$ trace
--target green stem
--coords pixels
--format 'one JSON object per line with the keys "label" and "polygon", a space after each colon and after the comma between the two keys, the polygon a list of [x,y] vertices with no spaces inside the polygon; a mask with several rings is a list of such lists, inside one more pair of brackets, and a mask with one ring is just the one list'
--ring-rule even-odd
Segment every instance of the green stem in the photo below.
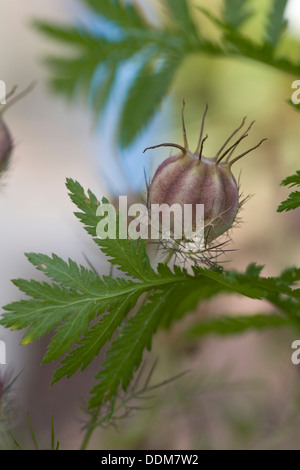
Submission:
{"label": "green stem", "polygon": [[81,445],[80,450],[86,450],[92,435],[94,431],[97,426],[98,417],[100,410],[101,406],[98,406],[95,410],[92,419],[88,425],[87,429],[85,434]]}
{"label": "green stem", "polygon": [[177,244],[177,242],[175,239],[174,242],[172,246],[170,248],[164,260],[163,259],[163,264],[168,264],[172,258],[175,252],[175,248]]}
{"label": "green stem", "polygon": [[163,264],[166,264],[167,265],[170,261],[172,258],[174,254],[174,252],[172,248],[170,248],[164,260],[163,259]]}
{"label": "green stem", "polygon": [[[88,425],[87,429],[83,438],[82,444],[81,445],[80,450],[86,450],[91,438],[93,433],[97,426],[99,413],[100,413],[101,406],[98,406],[95,410],[92,419]],[[174,254],[174,247],[175,247],[177,243],[175,240],[173,244],[170,248],[164,260],[163,259],[163,264],[168,264],[172,258]],[[143,302],[144,304],[147,298],[147,296],[146,295]]]}

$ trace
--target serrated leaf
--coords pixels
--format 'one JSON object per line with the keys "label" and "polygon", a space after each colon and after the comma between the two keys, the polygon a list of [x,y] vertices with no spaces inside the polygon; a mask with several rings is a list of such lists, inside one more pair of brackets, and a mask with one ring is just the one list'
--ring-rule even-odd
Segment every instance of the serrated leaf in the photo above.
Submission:
{"label": "serrated leaf", "polygon": [[[264,278],[260,277],[262,267],[251,264],[244,274],[231,271],[221,273],[203,268],[194,268],[195,277],[191,277],[183,273],[174,274],[173,289],[161,286],[162,291],[152,296],[152,302],[143,306],[124,328],[119,338],[115,340],[110,348],[102,370],[95,378],[101,382],[93,388],[93,397],[90,402],[90,407],[97,406],[104,400],[108,399],[115,394],[120,384],[125,391],[135,370],[142,358],[142,352],[147,345],[151,345],[151,337],[158,326],[169,327],[172,323],[196,308],[199,301],[205,299],[222,292],[243,294],[251,298],[266,299],[275,305],[281,302],[281,294],[290,295],[293,300],[291,305],[281,303],[281,307],[285,306],[291,314],[281,321],[279,315],[273,322],[274,326],[288,325],[299,328],[299,318],[295,317],[296,308],[300,311],[300,289],[292,290],[289,286],[289,280],[293,285],[299,274],[297,270],[283,274],[282,278]],[[249,323],[243,326],[241,319],[231,326],[231,330],[238,329],[242,330],[250,327]],[[256,318],[256,328],[264,328],[264,319]],[[160,271],[160,276],[169,275],[169,268]],[[221,319],[216,325],[216,332],[222,330]]]}
{"label": "serrated leaf", "polygon": [[[16,279],[14,284],[32,299],[11,303],[4,308],[5,312],[0,322],[4,326],[14,329],[28,328],[23,339],[24,345],[53,330],[55,333],[44,358],[45,362],[55,360],[68,353],[62,362],[62,366],[54,375],[55,382],[65,375],[69,377],[79,369],[84,369],[112,336],[142,294],[148,294],[144,304],[122,327],[119,335],[112,343],[102,369],[97,376],[98,383],[94,389],[94,396],[91,401],[92,406],[115,394],[121,384],[126,390],[135,370],[139,366],[145,348],[150,348],[153,335],[158,327],[167,327],[197,307],[198,302],[219,293],[238,294],[251,298],[268,300],[285,314],[286,322],[299,329],[300,303],[300,289],[292,288],[300,279],[300,268],[290,268],[277,277],[261,277],[262,266],[251,264],[243,274],[233,271],[219,271],[193,266],[193,275],[176,265],[173,269],[159,263],[156,273],[152,268],[143,241],[114,239],[102,240],[96,238],[96,229],[99,219],[97,212],[100,203],[90,190],[86,193],[78,182],[68,179],[67,184],[71,198],[80,210],[76,215],[101,248],[121,270],[139,281],[112,278],[108,276],[101,277],[71,260],[66,261],[55,255],[27,254],[29,261],[52,281],[51,285],[41,282]],[[298,174],[283,181],[288,185],[298,184]],[[101,203],[106,204],[107,200],[103,198]]]}
{"label": "serrated leaf", "polygon": [[[284,201],[278,206],[277,211],[278,212],[288,211],[296,209],[300,206],[300,191],[295,191],[291,193],[290,193],[288,198]],[[281,183],[282,186],[286,186],[291,187],[297,186],[300,187],[300,170],[298,170],[295,175],[290,176],[284,179]]]}
{"label": "serrated leaf", "polygon": [[[98,200],[90,190],[86,195],[80,184],[72,179],[68,179],[66,185],[70,192],[69,195],[71,199],[81,211],[74,213],[84,225],[85,230],[92,236],[94,240],[101,249],[108,257],[111,263],[118,266],[123,272],[136,279],[145,280],[153,279],[156,275],[152,268],[146,252],[146,247],[145,240],[118,239],[119,229],[119,219],[117,219],[116,239],[99,239],[96,235],[96,228],[100,218],[96,214],[99,204]],[[103,200],[103,203],[107,203],[107,200]]]}
{"label": "serrated leaf", "polygon": [[277,57],[273,46],[268,43],[260,44],[253,41],[228,24],[221,21],[212,13],[206,9],[201,7],[197,7],[203,14],[213,22],[216,26],[222,30],[224,34],[222,41],[225,47],[223,54],[226,55],[230,55],[247,58],[273,67],[283,72],[298,76],[300,73],[300,63],[295,63],[284,57]]}
{"label": "serrated leaf", "polygon": [[96,13],[113,22],[119,25],[123,28],[144,28],[146,21],[142,13],[137,4],[129,4],[125,2],[118,0],[82,0],[89,8],[93,9]]}
{"label": "serrated leaf", "polygon": [[123,279],[116,279],[106,276],[102,279],[90,270],[78,265],[72,261],[66,262],[56,255],[50,256],[38,254],[27,254],[29,261],[56,283],[51,286],[47,284],[34,281],[17,280],[13,282],[24,292],[34,298],[33,300],[15,302],[4,307],[5,312],[1,320],[2,325],[16,329],[28,328],[22,340],[22,344],[27,344],[41,337],[56,328],[56,332],[51,342],[43,362],[47,362],[58,359],[65,352],[72,348],[73,344],[78,342],[82,334],[86,335],[92,320],[98,315],[108,312],[114,313],[114,308],[118,309],[119,302],[124,302],[130,309],[132,304],[129,300],[132,295],[139,296],[144,291],[146,286],[136,286],[134,282]]}
{"label": "serrated leaf", "polygon": [[290,176],[285,178],[281,183],[282,186],[286,186],[291,187],[296,186],[300,186],[300,170],[298,170],[295,175]]}
{"label": "serrated leaf", "polygon": [[53,253],[51,257],[47,255],[36,253],[27,253],[26,256],[31,263],[39,270],[46,274],[51,279],[56,282],[77,292],[87,294],[96,295],[103,290],[107,290],[105,285],[98,275],[97,275],[92,271],[84,267],[79,265],[70,259],[67,262]]}
{"label": "serrated leaf", "polygon": [[59,285],[51,285],[45,282],[39,282],[34,280],[16,279],[11,281],[12,283],[28,296],[32,297],[33,299],[51,301],[59,299],[64,299],[69,297],[69,291],[61,286]]}
{"label": "serrated leaf", "polygon": [[[214,280],[222,285],[223,285],[223,292],[233,292],[241,294],[254,299],[266,299],[274,305],[279,306],[281,304],[284,310],[284,303],[281,302],[283,295],[288,297],[291,302],[291,305],[285,304],[288,310],[300,312],[300,289],[293,289],[279,277],[260,277],[261,267],[255,267],[252,263],[245,273],[239,273],[235,271],[225,271],[221,273],[212,270],[200,268],[194,268],[195,278],[201,275]],[[255,275],[255,270],[257,271]],[[293,281],[291,285],[295,282]]]}
{"label": "serrated leaf", "polygon": [[277,212],[280,212],[294,210],[300,207],[300,191],[296,191],[291,193],[290,193],[289,197],[278,206]]}
{"label": "serrated leaf", "polygon": [[[76,310],[76,314],[72,313],[65,321],[63,324],[58,326],[54,335],[47,349],[47,351],[43,358],[43,363],[47,363],[59,359],[63,354],[71,349],[75,343],[77,344],[81,336],[87,334],[88,329],[91,322],[99,312],[105,312],[108,308],[105,303],[96,302],[86,301],[80,309]],[[112,313],[114,310],[112,305],[108,305]],[[30,328],[27,333],[27,334],[31,335]]]}
{"label": "serrated leaf", "polygon": [[188,0],[167,0],[167,6],[170,13],[174,21],[176,27],[180,27],[184,32],[185,34],[190,35],[197,38],[198,34],[197,33],[197,29],[191,15],[188,3]]}
{"label": "serrated leaf", "polygon": [[26,344],[34,340],[39,338],[51,330],[73,311],[74,302],[70,298],[63,303],[59,299],[56,305],[52,302],[32,300],[22,300],[17,302],[13,302],[3,307],[6,313],[2,314],[1,323],[4,326],[13,330],[19,330],[30,326],[31,325],[38,328],[35,334],[35,337],[27,335],[26,338]]}
{"label": "serrated leaf", "polygon": [[287,3],[287,0],[272,0],[272,3],[270,11],[267,22],[266,37],[266,41],[274,47],[276,46],[279,41],[282,34],[287,26],[287,22],[284,18],[284,14]]}
{"label": "serrated leaf", "polygon": [[32,24],[33,28],[46,35],[50,38],[58,41],[62,41],[72,46],[81,46],[85,48],[88,47],[95,47],[98,42],[96,37],[92,35],[89,31],[82,29],[71,27],[67,24],[61,25],[54,24],[49,22],[41,21],[34,21]]}
{"label": "serrated leaf", "polygon": [[90,406],[93,407],[101,404],[103,400],[107,400],[115,394],[121,383],[123,389],[126,390],[129,384],[134,372],[140,364],[142,359],[144,349],[146,348],[150,350],[153,336],[159,324],[160,317],[163,312],[166,305],[166,292],[159,292],[151,295],[148,299],[148,303],[144,304],[122,329],[118,338],[114,340],[109,349],[101,371],[96,375],[96,379],[101,381],[91,391],[93,396],[90,401]]}
{"label": "serrated leaf", "polygon": [[218,283],[214,283],[204,277],[201,281],[201,286],[192,282],[184,282],[176,286],[176,296],[172,291],[167,298],[167,305],[160,319],[160,327],[168,328],[183,317],[190,313],[194,312],[200,301],[207,300],[225,290],[222,285]]}
{"label": "serrated leaf", "polygon": [[280,315],[260,314],[248,316],[238,316],[230,317],[226,316],[209,319],[195,325],[186,332],[187,336],[197,337],[201,337],[212,334],[217,335],[224,336],[246,332],[250,330],[261,330],[270,328],[274,328],[286,326],[290,326],[290,322],[285,318],[278,316]]}
{"label": "serrated leaf", "polygon": [[111,337],[117,328],[121,323],[131,308],[133,308],[139,295],[132,294],[117,305],[112,313],[103,315],[99,321],[94,325],[91,328],[88,332],[79,342],[79,346],[75,349],[71,351],[69,355],[64,358],[61,363],[63,366],[56,370],[54,374],[52,384],[58,381],[65,375],[68,379],[78,370],[84,370],[97,355],[105,344]]}
{"label": "serrated leaf", "polygon": [[[113,23],[114,27],[109,34],[95,34],[92,29],[78,28],[42,22],[35,22],[34,27],[50,38],[60,41],[62,46],[67,46],[73,49],[71,56],[51,58],[47,61],[51,71],[50,84],[55,92],[63,94],[67,99],[76,101],[78,97],[83,97],[97,118],[104,108],[107,99],[111,94],[119,68],[125,61],[132,60],[142,67],[147,55],[154,56],[162,65],[161,74],[153,71],[151,67],[136,79],[127,96],[118,125],[117,137],[121,145],[128,146],[149,123],[159,105],[167,94],[174,75],[182,60],[191,54],[206,54],[219,57],[232,55],[265,64],[296,76],[300,76],[300,64],[291,62],[287,57],[277,57],[275,47],[284,26],[282,5],[287,2],[279,0],[275,2],[269,20],[268,41],[263,44],[258,44],[241,34],[238,29],[249,16],[246,2],[235,0],[226,0],[224,6],[224,21],[221,21],[212,14],[203,9],[201,10],[224,32],[221,45],[199,35],[193,19],[193,10],[189,11],[188,2],[183,0],[167,0],[173,19],[174,29],[163,24],[159,27],[149,24],[135,2],[107,0],[83,0],[86,5],[94,10],[103,19]],[[103,76],[96,89],[92,88],[99,66],[103,67]],[[98,29],[101,31],[101,20]]]}
{"label": "serrated leaf", "polygon": [[247,268],[245,274],[247,276],[252,277],[250,276],[259,277],[264,267],[263,265],[258,265],[255,263],[251,263]]}
{"label": "serrated leaf", "polygon": [[83,60],[83,56],[79,56],[74,58],[60,58],[48,57],[45,61],[46,65],[53,71],[53,78],[50,79],[50,85],[55,92],[62,93],[70,99],[76,98],[79,90],[81,95],[87,100],[90,84],[94,77],[95,71],[99,64],[99,58],[94,56],[92,60]]}
{"label": "serrated leaf", "polygon": [[[52,76],[49,81],[50,85],[55,92],[64,94],[70,100],[82,96],[91,106],[94,112],[99,114],[104,107],[116,78],[118,68],[121,63],[134,55],[139,49],[142,44],[137,44],[133,37],[123,38],[121,42],[115,40],[111,41],[103,37],[94,35],[91,31],[82,28],[80,29],[71,28],[66,25],[62,26],[58,26],[51,23],[36,21],[34,24],[35,29],[46,35],[52,39],[56,39],[67,46],[72,48],[74,52],[71,57],[49,57],[45,59],[45,62],[52,72]],[[99,75],[99,68],[102,64],[102,78],[99,82],[97,89],[93,91],[92,85],[96,76]],[[92,100],[88,99],[92,90]]]}
{"label": "serrated leaf", "polygon": [[283,271],[280,276],[280,280],[284,283],[290,286],[300,281],[300,268],[292,267],[290,268],[288,268]]}
{"label": "serrated leaf", "polygon": [[147,126],[157,110],[160,106],[168,91],[175,74],[180,64],[181,60],[179,57],[176,62],[167,61],[157,69],[153,68],[153,64],[148,62],[139,72],[136,78],[132,84],[128,93],[126,101],[122,111],[119,127],[119,134],[121,144],[126,147],[130,145],[141,131]]}
{"label": "serrated leaf", "polygon": [[293,108],[295,110],[298,112],[300,112],[300,103],[297,104],[295,103],[290,99],[287,100],[287,101]]}
{"label": "serrated leaf", "polygon": [[97,123],[101,111],[105,106],[109,98],[112,88],[113,88],[117,72],[117,66],[114,64],[109,64],[105,71],[103,71],[102,75],[102,79],[98,85],[91,93],[91,106],[93,110],[94,114],[94,118]]}
{"label": "serrated leaf", "polygon": [[252,11],[249,8],[248,1],[232,0],[224,0],[223,14],[224,22],[230,25],[234,28],[238,28],[252,15]]}

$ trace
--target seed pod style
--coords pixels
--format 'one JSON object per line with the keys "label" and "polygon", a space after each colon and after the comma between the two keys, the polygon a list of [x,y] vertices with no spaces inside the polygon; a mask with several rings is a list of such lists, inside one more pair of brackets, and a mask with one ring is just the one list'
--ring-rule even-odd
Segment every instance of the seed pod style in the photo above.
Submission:
{"label": "seed pod style", "polygon": [[208,158],[202,155],[204,141],[208,138],[203,136],[204,124],[207,111],[207,105],[203,115],[200,136],[197,147],[194,153],[189,150],[184,121],[184,105],[182,115],[182,121],[184,141],[184,147],[171,143],[165,143],[148,148],[143,151],[159,147],[166,146],[178,148],[181,152],[164,160],[157,169],[148,190],[148,208],[153,204],[166,204],[170,206],[174,204],[180,204],[183,210],[185,204],[193,204],[193,226],[196,225],[194,208],[199,204],[204,204],[204,236],[206,245],[230,229],[236,218],[240,202],[238,185],[231,170],[233,163],[261,145],[265,138],[254,147],[231,160],[232,154],[242,140],[246,138],[253,122],[240,137],[236,140],[234,144],[228,147],[229,142],[244,126],[246,119],[245,117],[240,126],[233,132],[213,158]]}

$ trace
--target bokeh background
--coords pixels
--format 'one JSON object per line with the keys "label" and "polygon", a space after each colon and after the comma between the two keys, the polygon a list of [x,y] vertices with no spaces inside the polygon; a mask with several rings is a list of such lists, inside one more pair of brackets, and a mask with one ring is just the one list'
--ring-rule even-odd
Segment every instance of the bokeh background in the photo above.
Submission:
{"label": "bokeh background", "polygon": [[[196,56],[187,58],[177,75],[170,94],[147,129],[129,150],[117,150],[113,137],[123,87],[116,86],[104,119],[95,128],[88,110],[79,105],[72,106],[50,92],[47,86],[48,73],[41,60],[47,52],[57,50],[57,46],[34,31],[31,26],[32,19],[54,20],[75,23],[92,20],[80,3],[73,0],[28,0],[2,0],[0,8],[0,79],[5,81],[9,90],[16,84],[23,89],[34,79],[37,83],[34,91],[11,109],[5,117],[16,144],[10,167],[0,188],[0,306],[19,299],[21,295],[9,280],[20,277],[39,279],[40,275],[27,262],[23,252],[55,253],[64,258],[69,257],[84,265],[90,259],[100,273],[108,274],[108,263],[86,235],[73,215],[73,208],[64,185],[66,177],[77,179],[86,188],[90,187],[97,196],[116,196],[120,194],[137,194],[145,189],[143,170],[150,176],[160,161],[170,155],[168,149],[143,156],[142,150],[147,146],[166,141],[182,142],[180,115],[182,98],[186,100],[186,125],[192,148],[196,145],[205,102],[210,104],[205,128],[209,136],[205,146],[205,156],[212,156],[245,115],[256,122],[247,143],[247,147],[267,136],[268,141],[254,153],[237,163],[233,171],[240,176],[243,193],[254,195],[242,209],[243,223],[231,232],[233,252],[226,254],[226,267],[242,270],[252,261],[265,265],[263,275],[277,275],[283,268],[300,263],[300,222],[299,211],[278,214],[276,208],[289,192],[278,186],[281,180],[299,169],[299,115],[285,102],[291,95],[291,83],[295,78],[251,61]],[[284,330],[250,334],[224,339],[212,338],[194,341],[185,337],[184,331],[197,319],[212,315],[268,312],[269,304],[235,296],[226,296],[201,304],[198,310],[168,332],[160,332],[156,337],[148,363],[159,357],[153,381],[159,381],[188,370],[186,376],[157,391],[148,409],[139,411],[132,417],[119,423],[118,428],[100,429],[94,437],[90,448],[115,449],[177,449],[300,448],[299,392],[300,386],[300,369],[291,362],[291,344],[296,335]],[[0,337],[7,345],[7,365],[0,365],[0,372],[22,372],[15,386],[14,436],[27,448],[32,448],[25,415],[28,410],[42,447],[50,441],[50,412],[54,417],[56,432],[62,448],[77,449],[81,441],[85,416],[84,405],[95,374],[101,363],[101,357],[83,374],[77,374],[71,381],[64,380],[50,389],[50,380],[54,365],[39,365],[48,341],[24,347],[19,345],[21,334],[0,328]],[[291,58],[299,58],[300,6],[298,0],[290,0],[287,7],[288,33],[281,47]],[[252,37],[259,36],[270,1],[255,1],[257,16],[247,24]],[[139,2],[151,20],[160,23],[160,1],[144,0]],[[199,23],[204,33],[213,26],[199,14]],[[222,2],[214,0],[208,7],[219,9]],[[126,69],[120,80],[125,80],[130,71]]]}

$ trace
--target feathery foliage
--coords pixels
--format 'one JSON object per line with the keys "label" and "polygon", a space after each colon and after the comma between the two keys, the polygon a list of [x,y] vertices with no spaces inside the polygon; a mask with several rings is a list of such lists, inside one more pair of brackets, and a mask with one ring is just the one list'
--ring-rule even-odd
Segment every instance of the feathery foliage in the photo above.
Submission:
{"label": "feathery foliage", "polygon": [[[119,227],[124,223],[120,214],[116,216],[116,239],[100,239],[97,235],[97,225],[105,215],[100,215],[99,208],[108,203],[107,199],[99,200],[89,189],[86,193],[77,181],[68,178],[66,185],[71,199],[77,208],[75,215],[111,264],[118,269],[119,277],[101,276],[69,259],[65,260],[54,254],[27,253],[28,261],[48,278],[48,282],[20,279],[13,280],[14,285],[29,298],[6,305],[0,322],[3,327],[25,331],[22,341],[23,346],[49,334],[53,334],[42,362],[61,361],[53,376],[53,383],[87,368],[105,347],[105,357],[95,378],[96,383],[92,390],[89,405],[96,427],[98,410],[108,408],[108,415],[102,415],[105,422],[111,418],[117,398],[131,391],[134,374],[141,364],[146,349],[150,350],[155,333],[161,328],[169,328],[186,315],[195,311],[199,303],[220,294],[237,295],[269,302],[274,307],[271,314],[256,314],[244,316],[219,316],[196,323],[188,333],[194,337],[204,337],[209,334],[228,335],[269,328],[291,327],[300,332],[300,268],[289,268],[276,277],[262,277],[262,267],[253,263],[242,273],[232,270],[218,270],[192,266],[190,271],[175,265],[172,269],[161,263],[155,268],[151,265],[144,240],[123,239],[119,235]],[[278,47],[286,26],[284,15],[287,0],[274,0],[267,16],[263,40],[259,42],[252,40],[244,33],[243,25],[256,14],[249,1],[225,0],[219,16],[203,8],[198,8],[219,30],[222,39],[218,42],[202,35],[201,26],[195,22],[195,7],[186,0],[164,0],[164,17],[158,27],[152,24],[135,2],[124,2],[120,0],[80,0],[84,5],[96,15],[98,28],[80,27],[36,21],[33,26],[42,34],[66,48],[66,52],[58,56],[47,57],[45,61],[51,72],[50,84],[54,90],[72,101],[80,96],[90,105],[96,118],[102,113],[112,92],[122,66],[129,62],[134,63],[136,71],[126,95],[119,119],[117,136],[119,145],[128,146],[149,123],[168,94],[177,72],[185,58],[192,54],[249,59],[297,77],[300,77],[300,62],[279,55]],[[300,207],[299,191],[295,191],[278,207],[278,213]],[[300,186],[300,171],[282,181],[282,185],[290,187]],[[138,393],[150,390],[147,383]],[[56,445],[52,431],[52,449]],[[109,34],[104,26],[112,25]]]}
{"label": "feathery foliage", "polygon": [[[251,264],[245,272],[223,271],[193,267],[192,273],[175,265],[173,270],[163,264],[159,264],[156,271],[151,267],[144,240],[116,239],[101,239],[96,236],[97,225],[103,216],[97,215],[100,203],[90,190],[86,193],[78,182],[68,179],[67,186],[71,198],[80,210],[74,213],[112,264],[116,265],[129,279],[100,276],[71,260],[66,261],[54,254],[50,256],[32,253],[26,255],[31,264],[47,276],[50,283],[19,279],[12,282],[30,298],[6,305],[1,321],[2,326],[14,329],[27,329],[21,343],[25,345],[40,338],[49,332],[54,332],[43,361],[48,362],[61,359],[61,367],[54,373],[53,382],[57,382],[64,376],[71,377],[76,371],[85,369],[107,343],[114,337],[106,352],[106,358],[96,376],[97,383],[93,389],[90,406],[95,407],[117,394],[120,386],[126,391],[134,373],[141,363],[145,349],[150,349],[153,336],[158,328],[167,328],[188,313],[194,311],[199,302],[221,293],[238,294],[251,298],[269,300],[282,314],[251,316],[244,318],[210,320],[210,324],[205,323],[197,331],[229,334],[250,328],[259,329],[263,327],[286,326],[300,328],[300,289],[292,287],[300,280],[300,269],[291,268],[278,277],[261,277],[262,267]],[[289,179],[289,184],[293,183],[295,179]],[[107,200],[103,199],[101,204],[106,204]],[[145,299],[139,301],[142,294]]]}
{"label": "feathery foliage", "polygon": [[[189,4],[188,0],[162,0],[165,12],[164,19],[159,26],[152,25],[135,2],[128,3],[121,0],[80,0],[97,15],[99,26],[97,31],[84,27],[78,27],[35,21],[34,26],[41,33],[67,47],[69,51],[64,55],[45,58],[51,73],[50,84],[55,91],[70,99],[75,99],[79,94],[88,102],[96,117],[101,114],[113,89],[121,66],[129,61],[135,64],[136,70],[122,108],[118,125],[117,136],[119,144],[125,147],[131,144],[137,136],[150,122],[162,101],[168,94],[175,76],[183,60],[191,54],[204,54],[209,56],[246,58],[272,67],[297,77],[300,75],[300,62],[293,62],[286,57],[277,56],[277,47],[286,26],[284,15],[286,0],[274,0],[267,17],[263,42],[255,42],[241,32],[241,28],[248,19],[255,16],[255,10],[251,8],[250,1],[224,0],[221,19],[217,17],[209,10],[198,8],[215,24],[222,34],[221,44],[201,34],[200,26],[195,21],[194,11],[198,7]],[[102,24],[109,24],[113,26],[109,34]]]}
{"label": "feathery foliage", "polygon": [[[277,210],[279,212],[288,211],[296,209],[300,206],[300,191],[297,190],[292,192],[287,199],[280,204]],[[295,186],[300,187],[300,170],[298,170],[295,175],[290,176],[284,179],[281,183],[282,186],[294,187]]]}

